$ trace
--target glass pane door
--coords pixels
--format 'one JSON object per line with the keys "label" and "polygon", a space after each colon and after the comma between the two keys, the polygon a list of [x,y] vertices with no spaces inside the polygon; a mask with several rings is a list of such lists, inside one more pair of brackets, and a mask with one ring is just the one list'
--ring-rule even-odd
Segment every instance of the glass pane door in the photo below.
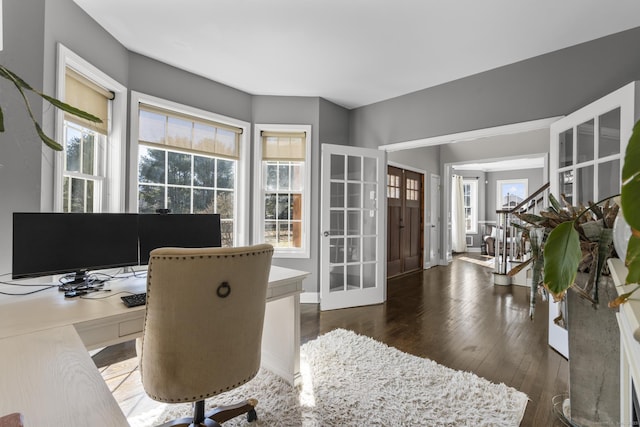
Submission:
{"label": "glass pane door", "polygon": [[[596,202],[619,193],[621,185],[621,164],[623,155],[634,124],[635,82],[624,87],[574,112],[552,124],[550,131],[550,175],[551,193],[558,198],[562,197],[573,206],[586,205],[590,202]],[[549,317],[549,345],[568,358],[568,335],[564,326],[566,323],[564,302],[556,304],[550,300]]]}
{"label": "glass pane door", "polygon": [[321,287],[321,310],[378,303],[382,302],[385,296],[384,269],[385,254],[380,236],[384,236],[384,226],[380,209],[384,203],[384,154],[377,150],[323,144],[323,193],[322,198],[323,228]]}

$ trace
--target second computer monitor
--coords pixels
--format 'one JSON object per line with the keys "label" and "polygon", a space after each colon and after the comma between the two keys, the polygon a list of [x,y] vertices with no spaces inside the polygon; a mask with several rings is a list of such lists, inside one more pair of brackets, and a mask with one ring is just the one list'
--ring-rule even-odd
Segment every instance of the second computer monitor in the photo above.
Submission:
{"label": "second computer monitor", "polygon": [[203,247],[221,247],[221,241],[220,214],[140,214],[138,218],[138,229],[140,266],[148,264],[151,250],[161,247],[188,247],[192,248]]}

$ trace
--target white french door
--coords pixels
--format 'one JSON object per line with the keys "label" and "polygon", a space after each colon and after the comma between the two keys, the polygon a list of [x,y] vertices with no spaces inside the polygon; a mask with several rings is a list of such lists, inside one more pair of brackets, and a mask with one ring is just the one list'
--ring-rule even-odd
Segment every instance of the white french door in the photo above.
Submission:
{"label": "white french door", "polygon": [[382,303],[386,298],[386,255],[385,246],[386,200],[384,192],[386,188],[386,153],[380,150],[327,144],[322,144],[321,247],[320,303],[321,310],[327,310]]}
{"label": "white french door", "polygon": [[[635,104],[637,83],[633,82],[605,96],[553,123],[550,128],[550,192],[558,199],[562,194],[568,202],[575,206],[597,201],[620,193],[622,161],[627,143],[630,137],[636,117]],[[566,326],[566,301],[556,303],[549,299],[549,345],[565,357],[569,358],[568,337]]]}

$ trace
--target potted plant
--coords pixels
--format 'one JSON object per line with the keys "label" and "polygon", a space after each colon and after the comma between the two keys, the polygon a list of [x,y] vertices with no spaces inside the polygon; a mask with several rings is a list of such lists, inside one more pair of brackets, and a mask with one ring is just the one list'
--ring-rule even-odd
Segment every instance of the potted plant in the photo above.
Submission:
{"label": "potted plant", "polygon": [[[625,261],[628,272],[625,284],[638,283],[640,276],[640,120],[635,125],[626,150],[622,172],[622,190],[619,198],[624,218],[631,228],[632,233],[628,243]],[[573,286],[581,259],[580,240],[576,227],[578,218],[561,223],[551,231],[544,245],[544,285],[556,299],[561,299],[569,288]],[[615,306],[625,302],[635,290],[616,299],[611,305]]]}
{"label": "potted plant", "polygon": [[[511,271],[511,275],[529,264],[533,265],[530,315],[533,316],[538,287],[540,283],[556,301],[566,300],[569,319],[559,319],[564,322],[568,320],[569,342],[570,361],[571,422],[615,422],[619,414],[618,394],[619,390],[619,333],[613,310],[595,310],[604,290],[608,293],[609,307],[614,308],[627,301],[640,286],[636,286],[631,292],[618,296],[610,279],[601,281],[601,274],[605,268],[606,259],[612,255],[613,229],[619,205],[624,219],[631,229],[624,261],[628,271],[625,284],[638,283],[640,274],[640,122],[635,125],[626,150],[622,172],[622,190],[620,195],[588,206],[571,206],[565,202],[563,207],[551,194],[549,210],[538,215],[520,215],[519,218],[527,224],[523,228],[531,243],[531,260]],[[569,289],[575,290],[583,298],[566,297]]]}

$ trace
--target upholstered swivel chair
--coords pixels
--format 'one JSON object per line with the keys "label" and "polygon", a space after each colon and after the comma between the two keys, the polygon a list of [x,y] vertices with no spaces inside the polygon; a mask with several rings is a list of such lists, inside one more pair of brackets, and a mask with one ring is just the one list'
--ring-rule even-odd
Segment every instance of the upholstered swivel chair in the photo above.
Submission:
{"label": "upholstered swivel chair", "polygon": [[272,245],[262,244],[253,246],[233,248],[161,248],[151,251],[148,269],[146,311],[140,358],[140,365],[143,387],[152,399],[167,403],[195,402],[193,418],[184,418],[164,424],[165,426],[192,425],[218,426],[225,421],[246,412],[250,422],[257,417],[254,407],[257,402],[250,400],[228,407],[215,409],[205,414],[204,399],[235,388],[252,379],[259,370],[267,286],[273,251]]}

